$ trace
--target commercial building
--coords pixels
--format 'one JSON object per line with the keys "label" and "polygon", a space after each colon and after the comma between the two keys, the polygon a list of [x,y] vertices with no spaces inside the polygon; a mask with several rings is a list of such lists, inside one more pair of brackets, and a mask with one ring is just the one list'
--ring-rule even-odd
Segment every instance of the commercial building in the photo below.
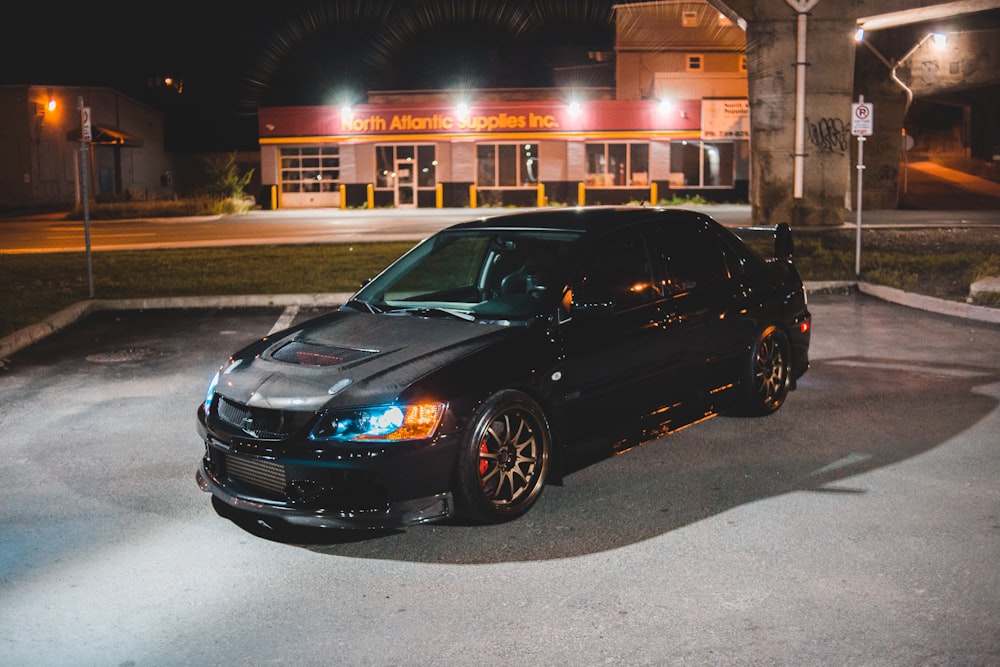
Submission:
{"label": "commercial building", "polygon": [[369,92],[366,103],[352,106],[267,107],[259,109],[260,176],[271,205],[279,208],[346,206],[407,207],[621,203],[664,199],[676,195],[700,195],[709,200],[746,201],[748,188],[749,116],[744,32],[706,2],[672,1],[616,5],[616,89],[563,87],[547,89]]}

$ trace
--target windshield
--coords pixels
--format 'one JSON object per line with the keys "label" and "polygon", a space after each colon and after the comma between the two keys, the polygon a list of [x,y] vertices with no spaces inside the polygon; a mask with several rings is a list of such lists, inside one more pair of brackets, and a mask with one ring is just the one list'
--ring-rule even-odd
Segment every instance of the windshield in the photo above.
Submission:
{"label": "windshield", "polygon": [[572,243],[579,237],[578,233],[553,230],[520,230],[481,229],[444,231],[424,241],[394,263],[361,290],[354,298],[371,311],[453,315],[457,317],[495,320],[526,319],[545,312],[549,304],[558,297],[565,280],[564,273]]}

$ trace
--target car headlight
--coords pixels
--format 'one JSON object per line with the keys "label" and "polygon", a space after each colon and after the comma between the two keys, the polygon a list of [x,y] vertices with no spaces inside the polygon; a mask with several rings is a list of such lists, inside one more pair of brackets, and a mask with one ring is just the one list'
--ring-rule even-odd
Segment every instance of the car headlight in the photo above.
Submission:
{"label": "car headlight", "polygon": [[223,376],[229,373],[241,365],[242,360],[234,360],[230,357],[228,361],[220,367],[218,371],[213,376],[208,385],[203,405],[204,413],[206,417],[210,415],[211,407],[217,387],[221,381]]}
{"label": "car headlight", "polygon": [[216,372],[209,383],[203,403],[204,414],[207,416],[210,414],[212,402],[213,402],[215,392],[220,380],[221,370]]}
{"label": "car headlight", "polygon": [[308,436],[313,440],[364,441],[399,441],[429,438],[433,435],[444,413],[445,405],[440,403],[420,403],[409,405],[390,405],[331,412],[324,414]]}

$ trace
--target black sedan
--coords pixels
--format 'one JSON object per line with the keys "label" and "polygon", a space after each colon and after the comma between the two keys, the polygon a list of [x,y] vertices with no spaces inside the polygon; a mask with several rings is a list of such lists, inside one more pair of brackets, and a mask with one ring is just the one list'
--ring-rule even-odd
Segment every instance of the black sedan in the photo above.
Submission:
{"label": "black sedan", "polygon": [[773,228],[775,256],[764,259],[735,234],[703,214],[678,209],[596,207],[511,213],[453,225],[423,241],[375,277],[339,309],[257,341],[233,355],[214,377],[196,415],[205,450],[197,475],[198,484],[223,504],[297,525],[352,528],[388,528],[458,517],[478,522],[498,522],[520,516],[534,504],[546,483],[558,482],[579,463],[626,449],[723,412],[765,415],[778,409],[809,365],[810,315],[802,282],[792,262],[791,236],[787,224]]}

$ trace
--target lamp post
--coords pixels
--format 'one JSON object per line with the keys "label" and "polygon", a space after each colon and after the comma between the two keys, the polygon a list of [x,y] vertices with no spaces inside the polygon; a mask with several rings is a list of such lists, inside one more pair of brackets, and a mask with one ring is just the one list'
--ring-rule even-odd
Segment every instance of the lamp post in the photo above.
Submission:
{"label": "lamp post", "polygon": [[946,43],[946,36],[941,33],[928,33],[900,58],[890,60],[875,47],[864,39],[865,35],[862,27],[855,32],[855,40],[864,44],[890,71],[890,78],[906,93],[906,104],[904,108],[904,118],[913,100],[913,91],[897,77],[897,69],[902,65],[924,44],[933,38],[935,45],[941,46]]}

